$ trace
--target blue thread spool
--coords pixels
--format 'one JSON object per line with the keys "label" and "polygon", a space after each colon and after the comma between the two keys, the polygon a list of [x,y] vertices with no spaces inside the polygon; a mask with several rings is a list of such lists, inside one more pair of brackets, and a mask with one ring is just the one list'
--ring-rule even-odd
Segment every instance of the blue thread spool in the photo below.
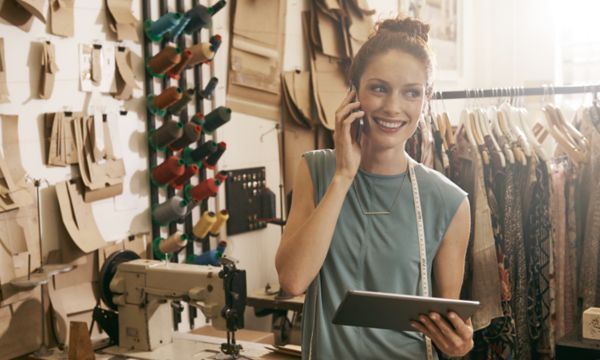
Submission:
{"label": "blue thread spool", "polygon": [[227,243],[222,241],[218,244],[216,249],[205,252],[200,255],[193,257],[192,263],[198,265],[207,265],[220,266],[220,260],[225,250]]}
{"label": "blue thread spool", "polygon": [[202,99],[206,99],[210,100],[215,89],[218,83],[218,78],[214,77],[212,77],[203,90],[199,91],[199,95]]}
{"label": "blue thread spool", "polygon": [[150,20],[146,20],[144,23],[144,29],[146,36],[154,42],[160,42],[166,33],[172,31],[179,23],[182,16],[180,13],[168,13],[161,16],[160,18],[153,22]]}
{"label": "blue thread spool", "polygon": [[184,30],[187,25],[190,21],[191,20],[188,16],[183,16],[175,26],[174,28],[169,31],[169,39],[172,41],[176,41],[181,34]]}

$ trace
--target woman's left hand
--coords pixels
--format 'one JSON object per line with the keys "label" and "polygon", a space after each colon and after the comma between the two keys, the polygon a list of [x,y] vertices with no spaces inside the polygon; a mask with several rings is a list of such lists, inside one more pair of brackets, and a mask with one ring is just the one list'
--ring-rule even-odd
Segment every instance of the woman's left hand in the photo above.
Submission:
{"label": "woman's left hand", "polygon": [[455,312],[449,312],[447,317],[450,322],[446,321],[439,313],[432,312],[428,315],[420,314],[418,321],[411,321],[411,326],[428,336],[440,351],[451,357],[458,357],[463,356],[470,352],[474,345],[473,338],[473,328],[470,318],[465,321],[460,318]]}

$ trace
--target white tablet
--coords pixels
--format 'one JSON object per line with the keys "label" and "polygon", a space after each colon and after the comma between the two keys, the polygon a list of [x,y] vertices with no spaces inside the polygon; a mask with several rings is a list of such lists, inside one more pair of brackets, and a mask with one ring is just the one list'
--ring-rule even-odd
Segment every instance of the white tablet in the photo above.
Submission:
{"label": "white tablet", "polygon": [[419,314],[427,314],[433,311],[445,316],[449,310],[457,313],[463,320],[468,318],[479,308],[479,302],[441,298],[417,296],[354,290],[348,290],[332,319],[333,324],[388,329],[403,331],[417,331],[409,325],[411,320],[418,320]]}

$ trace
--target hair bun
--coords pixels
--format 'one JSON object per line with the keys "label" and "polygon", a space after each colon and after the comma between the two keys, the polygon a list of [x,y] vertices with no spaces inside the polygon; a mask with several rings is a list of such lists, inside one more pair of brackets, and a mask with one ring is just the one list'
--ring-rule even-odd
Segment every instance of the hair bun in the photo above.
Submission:
{"label": "hair bun", "polygon": [[377,32],[382,31],[401,32],[413,37],[417,37],[422,39],[423,41],[428,42],[428,34],[430,29],[429,25],[417,19],[409,17],[405,17],[403,18],[387,19],[377,24]]}

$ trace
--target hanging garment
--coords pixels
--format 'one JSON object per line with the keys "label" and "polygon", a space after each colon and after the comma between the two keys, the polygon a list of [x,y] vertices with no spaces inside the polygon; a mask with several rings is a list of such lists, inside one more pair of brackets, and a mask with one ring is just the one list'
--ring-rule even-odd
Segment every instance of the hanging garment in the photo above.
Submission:
{"label": "hanging garment", "polygon": [[583,210],[582,218],[585,219],[585,224],[582,229],[581,262],[579,273],[579,295],[582,301],[582,307],[579,309],[578,314],[590,307],[600,305],[600,272],[599,268],[600,248],[600,181],[597,180],[600,175],[600,133],[593,123],[591,114],[586,109],[581,120],[581,131],[588,140],[591,145],[588,161],[583,165],[581,182],[585,185],[581,187],[582,195],[588,199],[588,204]]}
{"label": "hanging garment", "polygon": [[537,159],[535,169],[535,174],[528,210],[524,220],[524,238],[526,246],[528,304],[527,313],[529,324],[529,332],[530,338],[535,344],[534,352],[537,358],[551,358],[553,351],[553,341],[551,336],[554,332],[550,319],[551,300],[550,295],[550,267],[551,245],[551,228],[549,206],[549,193],[548,171],[545,162]]}
{"label": "hanging garment", "polygon": [[505,253],[507,261],[507,268],[510,276],[512,288],[512,297],[511,301],[512,313],[516,328],[516,334],[515,355],[517,359],[526,360],[531,358],[531,346],[529,336],[527,317],[527,286],[525,252],[523,234],[521,206],[521,199],[518,190],[522,180],[523,169],[520,164],[507,165],[503,219],[503,227],[505,231],[504,237],[505,241]]}
{"label": "hanging garment", "polygon": [[555,322],[556,329],[555,338],[559,339],[566,335],[565,328],[565,304],[566,272],[566,255],[568,250],[566,246],[566,240],[567,236],[566,229],[566,207],[565,184],[565,175],[567,164],[563,159],[559,161],[554,161],[551,165],[551,208],[552,236],[554,240],[553,247],[555,283],[554,291],[555,293],[555,313],[556,311]]}
{"label": "hanging garment", "polygon": [[501,289],[497,263],[497,256],[494,235],[492,227],[490,210],[487,199],[481,158],[476,148],[470,145],[463,132],[459,132],[458,141],[461,145],[461,177],[456,183],[469,193],[473,215],[472,230],[470,239],[468,260],[470,264],[470,278],[466,279],[468,290],[467,298],[480,301],[481,306],[477,312],[472,316],[473,328],[477,330],[487,327],[494,318],[503,316],[501,304]]}

